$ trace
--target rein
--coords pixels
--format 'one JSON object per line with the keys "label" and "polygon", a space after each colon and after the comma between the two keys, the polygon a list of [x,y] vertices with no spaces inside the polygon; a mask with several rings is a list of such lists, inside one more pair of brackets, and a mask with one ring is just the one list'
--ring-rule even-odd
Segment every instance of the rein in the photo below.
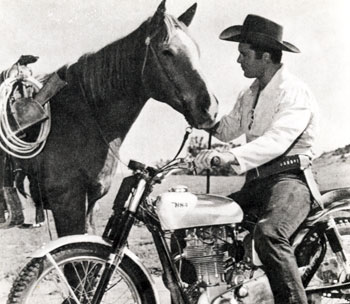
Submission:
{"label": "rein", "polygon": [[[157,64],[173,87],[176,93],[176,95],[183,103],[184,110],[186,110],[186,101],[185,97],[181,94],[181,90],[179,88],[176,84],[173,77],[170,75],[164,67],[151,43],[153,38],[159,34],[160,30],[158,30],[152,34],[148,34],[144,42],[146,46],[144,59],[143,60],[141,72],[141,80],[145,88],[144,75],[145,70],[147,62],[149,57],[150,49],[154,56]],[[104,135],[101,127],[97,119],[92,110],[92,114],[96,123],[96,126],[100,134],[103,141],[108,147],[114,157],[124,165],[127,167],[127,164],[123,162],[119,156],[110,146],[108,141]],[[183,140],[179,149],[174,158],[175,160],[181,152],[189,136],[192,132],[192,127],[187,127]],[[83,86],[79,80],[79,86],[83,97],[86,103],[90,105]],[[171,22],[166,17],[165,21],[167,26],[169,27]]]}
{"label": "rein", "polygon": [[[95,121],[96,127],[101,136],[103,143],[107,146],[109,151],[111,151],[112,156],[116,159],[122,164],[126,167],[128,167],[128,165],[124,162],[121,159],[117,153],[111,148],[109,143],[104,134],[103,131],[93,110],[91,110],[94,121]],[[91,106],[89,102],[83,87],[82,83],[79,81],[78,81],[80,89],[81,92],[84,99],[84,100],[89,107],[91,109]]]}
{"label": "rein", "polygon": [[[183,107],[186,111],[186,99],[181,92],[174,79],[168,72],[165,68],[158,56],[157,53],[152,45],[152,39],[159,34],[160,30],[158,30],[152,35],[148,34],[145,40],[145,46],[146,46],[144,59],[143,60],[141,72],[141,79],[144,86],[145,86],[144,78],[144,74],[146,66],[150,51],[151,51],[153,55],[156,60],[156,64],[160,67],[161,70],[168,80],[173,87],[176,93],[176,95],[183,103]],[[183,149],[187,141],[189,136],[192,132],[192,128],[190,126],[186,128],[184,136],[181,144],[176,154],[173,158],[169,163],[177,158]],[[170,19],[166,17],[165,22],[169,29],[171,22],[167,19]]]}

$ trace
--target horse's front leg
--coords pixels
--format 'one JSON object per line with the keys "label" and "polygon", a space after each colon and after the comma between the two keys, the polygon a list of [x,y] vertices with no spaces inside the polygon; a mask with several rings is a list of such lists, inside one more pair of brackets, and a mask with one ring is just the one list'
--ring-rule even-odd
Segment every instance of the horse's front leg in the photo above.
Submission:
{"label": "horse's front leg", "polygon": [[86,186],[77,178],[58,185],[48,185],[48,196],[56,227],[57,233],[59,237],[76,234],[85,234],[86,199]]}

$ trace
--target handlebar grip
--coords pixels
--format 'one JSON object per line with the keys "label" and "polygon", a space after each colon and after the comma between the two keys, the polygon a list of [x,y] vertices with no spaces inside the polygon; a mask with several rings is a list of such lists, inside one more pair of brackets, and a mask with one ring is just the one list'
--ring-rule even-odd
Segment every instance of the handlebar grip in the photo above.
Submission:
{"label": "handlebar grip", "polygon": [[221,158],[219,156],[215,156],[211,159],[210,163],[211,167],[216,167],[220,166],[221,162]]}

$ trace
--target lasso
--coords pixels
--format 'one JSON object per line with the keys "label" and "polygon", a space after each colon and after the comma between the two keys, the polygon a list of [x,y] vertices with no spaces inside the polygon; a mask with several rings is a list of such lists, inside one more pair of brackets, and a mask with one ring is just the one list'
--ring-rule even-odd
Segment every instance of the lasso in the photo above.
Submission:
{"label": "lasso", "polygon": [[39,91],[43,85],[37,80],[30,76],[22,77],[8,77],[0,86],[0,148],[4,150],[7,153],[15,157],[23,159],[28,159],[36,156],[43,150],[51,127],[50,108],[49,103],[46,103],[43,107],[49,118],[41,123],[40,130],[36,139],[32,142],[22,140],[19,136],[22,132],[15,132],[11,127],[9,122],[8,111],[10,107],[9,103],[14,86],[16,82],[20,81],[24,84],[32,85],[35,90]]}

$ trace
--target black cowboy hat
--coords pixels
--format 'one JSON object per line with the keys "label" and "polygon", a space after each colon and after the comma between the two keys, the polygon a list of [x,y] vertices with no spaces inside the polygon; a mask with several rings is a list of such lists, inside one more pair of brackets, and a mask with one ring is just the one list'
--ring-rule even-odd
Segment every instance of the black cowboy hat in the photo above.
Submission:
{"label": "black cowboy hat", "polygon": [[299,53],[300,51],[297,47],[288,42],[282,40],[283,30],[282,26],[268,19],[264,18],[260,16],[250,14],[246,18],[242,26],[238,25],[232,26],[226,29],[220,34],[219,38],[223,40],[247,43],[254,44],[259,46],[263,46],[274,49],[278,49],[290,52]]}

